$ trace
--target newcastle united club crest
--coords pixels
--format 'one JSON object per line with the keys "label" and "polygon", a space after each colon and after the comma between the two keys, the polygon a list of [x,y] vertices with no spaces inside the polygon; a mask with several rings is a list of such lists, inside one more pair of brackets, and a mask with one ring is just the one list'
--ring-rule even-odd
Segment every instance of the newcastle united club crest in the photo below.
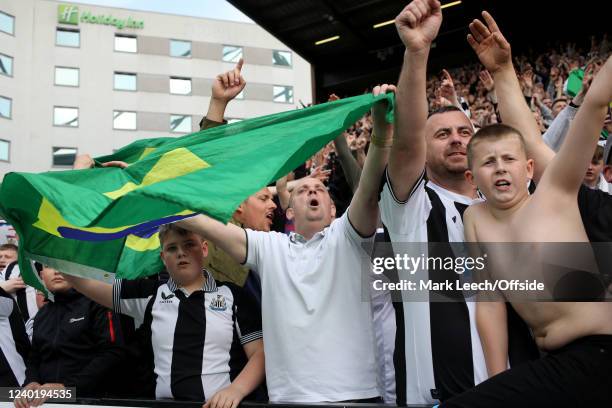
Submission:
{"label": "newcastle united club crest", "polygon": [[226,301],[223,295],[217,293],[216,297],[211,302],[209,306],[211,310],[220,311],[225,311],[227,307],[226,305]]}

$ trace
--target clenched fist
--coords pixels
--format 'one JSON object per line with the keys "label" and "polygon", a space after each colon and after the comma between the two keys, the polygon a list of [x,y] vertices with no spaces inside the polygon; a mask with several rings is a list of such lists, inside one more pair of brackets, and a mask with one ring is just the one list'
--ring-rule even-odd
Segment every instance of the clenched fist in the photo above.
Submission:
{"label": "clenched fist", "polygon": [[395,23],[397,30],[402,41],[408,50],[414,52],[418,52],[428,50],[438,33],[442,20],[441,3],[437,0],[414,0],[408,4],[396,18]]}

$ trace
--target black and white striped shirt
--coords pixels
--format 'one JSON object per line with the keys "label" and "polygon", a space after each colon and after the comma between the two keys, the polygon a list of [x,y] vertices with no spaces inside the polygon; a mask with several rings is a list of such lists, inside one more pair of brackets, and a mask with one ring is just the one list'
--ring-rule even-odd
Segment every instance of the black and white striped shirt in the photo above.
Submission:
{"label": "black and white striped shirt", "polygon": [[204,401],[212,397],[215,392],[229,385],[240,372],[248,360],[242,346],[252,341],[262,338],[260,308],[256,300],[239,286],[229,283],[217,283],[208,271],[203,271],[207,278],[202,289],[189,294],[171,279],[165,283],[148,279],[130,280],[116,280],[113,289],[113,302],[115,311],[133,317],[144,339],[148,339],[153,355],[156,380],[156,398]]}
{"label": "black and white striped shirt", "polygon": [[[24,322],[32,321],[38,311],[38,307],[36,301],[36,289],[28,285],[26,288],[18,290],[12,295],[16,302]],[[4,270],[0,272],[0,280],[7,280],[21,277],[19,266],[17,261],[15,261],[6,266]],[[31,332],[27,334],[31,336]]]}
{"label": "black and white striped shirt", "polygon": [[[462,293],[453,293],[457,298],[453,301],[414,302],[407,298],[411,294],[402,292],[403,302],[395,303],[397,328],[396,349],[394,355],[398,404],[427,404],[446,399],[462,392],[487,379],[486,364],[476,324],[474,299],[465,297]],[[476,200],[449,191],[427,180],[423,171],[406,201],[402,202],[395,197],[387,173],[381,194],[380,207],[382,220],[391,243],[426,243],[427,256],[457,256],[449,243],[464,242],[463,214],[466,208]],[[509,323],[509,361],[511,365],[517,361],[537,356],[537,350],[526,326],[511,308],[508,315]],[[436,281],[454,280],[458,277],[453,271],[435,270],[425,270],[425,279]],[[397,279],[408,279],[406,270],[398,271]],[[440,294],[429,291],[429,299]]]}
{"label": "black and white striped shirt", "polygon": [[0,386],[7,387],[15,387],[22,386],[25,379],[25,364],[30,348],[30,344],[20,312],[15,301],[10,295],[0,288]]}

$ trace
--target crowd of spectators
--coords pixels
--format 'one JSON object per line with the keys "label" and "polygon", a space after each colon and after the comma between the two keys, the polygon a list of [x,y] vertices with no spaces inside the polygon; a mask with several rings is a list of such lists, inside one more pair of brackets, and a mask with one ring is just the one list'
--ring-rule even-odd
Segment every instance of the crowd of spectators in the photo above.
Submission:
{"label": "crowd of spectators", "polygon": [[[22,374],[14,378],[8,373],[0,372],[1,386],[21,386],[31,382],[42,382],[40,373],[60,367],[68,367],[65,381],[70,384],[87,383],[82,388],[91,396],[113,396],[113,392],[96,390],[97,385],[108,387],[109,382],[95,376],[108,376],[121,365],[120,353],[113,343],[124,341],[121,335],[123,322],[114,321],[110,311],[85,299],[68,287],[55,301],[54,305],[76,303],[84,315],[91,314],[92,326],[74,335],[74,341],[66,343],[65,357],[56,347],[48,349],[49,338],[63,333],[57,325],[27,322],[49,315],[57,316],[39,295],[34,300],[39,307],[45,307],[45,313],[32,314],[31,309],[27,318],[22,320],[29,338],[39,341],[32,343],[35,358],[24,357],[22,363],[27,369],[26,377]],[[612,44],[605,35],[601,39],[592,38],[590,49],[580,49],[574,44],[566,44],[542,53],[515,56],[514,61],[523,94],[544,136],[555,120],[580,91],[572,90],[573,75],[587,90],[593,77],[609,56]],[[374,129],[372,115],[368,112],[334,141],[330,143],[275,186],[276,214],[273,229],[286,234],[294,230],[293,221],[283,216],[288,205],[287,183],[309,175],[322,181],[327,185],[337,210],[336,217],[340,217],[347,208],[356,189],[354,172],[357,168],[357,180],[366,160]],[[429,111],[448,106],[455,106],[467,115],[476,129],[504,121],[498,110],[494,81],[490,73],[477,64],[460,67],[450,67],[428,77],[426,84]],[[25,284],[17,274],[10,283],[5,276],[10,264],[16,261],[17,253],[12,235],[10,244],[0,246],[0,294],[6,299],[13,298],[18,309],[27,299],[20,303],[18,294],[25,293]],[[584,178],[590,188],[601,188],[605,161],[603,144],[594,154],[593,166]],[[43,269],[44,282],[68,285],[51,270]],[[612,132],[610,112],[602,126],[602,141]],[[15,310],[8,306],[0,319],[9,319]],[[89,368],[81,378],[75,377],[82,366],[89,363]],[[49,375],[53,382],[63,383],[61,376]],[[130,397],[152,397],[135,392]],[[0,336],[18,336],[5,331]],[[56,362],[63,357],[71,362]],[[96,374],[96,369],[101,366],[105,368]],[[127,394],[122,391],[115,394],[121,396]],[[87,332],[98,329],[99,333]],[[333,95],[330,100],[338,99]],[[612,176],[607,181],[612,182]]]}
{"label": "crowd of spectators", "polygon": [[[514,63],[524,96],[540,128],[540,132],[544,135],[554,120],[564,108],[568,106],[579,90],[573,89],[569,82],[570,75],[580,70],[581,74],[577,77],[580,86],[583,82],[587,89],[593,77],[605,61],[612,50],[612,43],[605,33],[601,38],[591,37],[589,49],[579,48],[575,43],[561,44],[544,52],[523,54],[514,57]],[[475,130],[493,124],[502,122],[497,107],[497,100],[494,81],[490,73],[475,63],[469,65],[444,69],[439,73],[430,73],[427,82],[428,105],[430,112],[446,106],[455,106],[465,112],[470,118]],[[302,177],[310,171],[324,179],[342,214],[350,201],[352,193],[338,158],[337,144],[329,143],[306,162],[304,167],[295,171],[297,178]],[[368,112],[342,134],[358,166],[363,167],[373,128],[371,114]],[[599,166],[589,172],[590,188],[600,184],[600,175],[603,169],[603,142],[594,155],[594,166]],[[612,130],[612,120],[609,112],[602,128],[602,140],[605,140]],[[320,174],[321,168],[328,171]],[[277,230],[284,231],[281,225]]]}

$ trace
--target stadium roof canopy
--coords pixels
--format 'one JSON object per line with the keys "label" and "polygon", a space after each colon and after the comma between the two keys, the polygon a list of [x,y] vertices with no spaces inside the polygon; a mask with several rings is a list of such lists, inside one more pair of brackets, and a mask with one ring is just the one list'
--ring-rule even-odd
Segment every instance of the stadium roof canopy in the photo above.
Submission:
{"label": "stadium roof canopy", "polygon": [[[325,99],[330,92],[346,95],[360,93],[366,88],[382,81],[396,82],[401,64],[404,48],[392,23],[375,28],[376,24],[391,22],[409,1],[385,0],[227,0],[249,17],[311,63],[314,67],[317,100]],[[513,47],[514,53],[542,49],[559,41],[578,41],[583,46],[588,46],[589,35],[604,33],[609,23],[604,17],[609,15],[604,2],[586,0],[581,3],[569,3],[534,0],[464,0],[458,4],[443,9],[444,20],[430,59],[430,69],[437,70],[477,61],[466,40],[468,22],[480,15],[480,11],[486,9],[494,15]],[[335,37],[340,37],[317,46],[317,42]],[[457,3],[452,0],[442,0],[442,4]]]}

